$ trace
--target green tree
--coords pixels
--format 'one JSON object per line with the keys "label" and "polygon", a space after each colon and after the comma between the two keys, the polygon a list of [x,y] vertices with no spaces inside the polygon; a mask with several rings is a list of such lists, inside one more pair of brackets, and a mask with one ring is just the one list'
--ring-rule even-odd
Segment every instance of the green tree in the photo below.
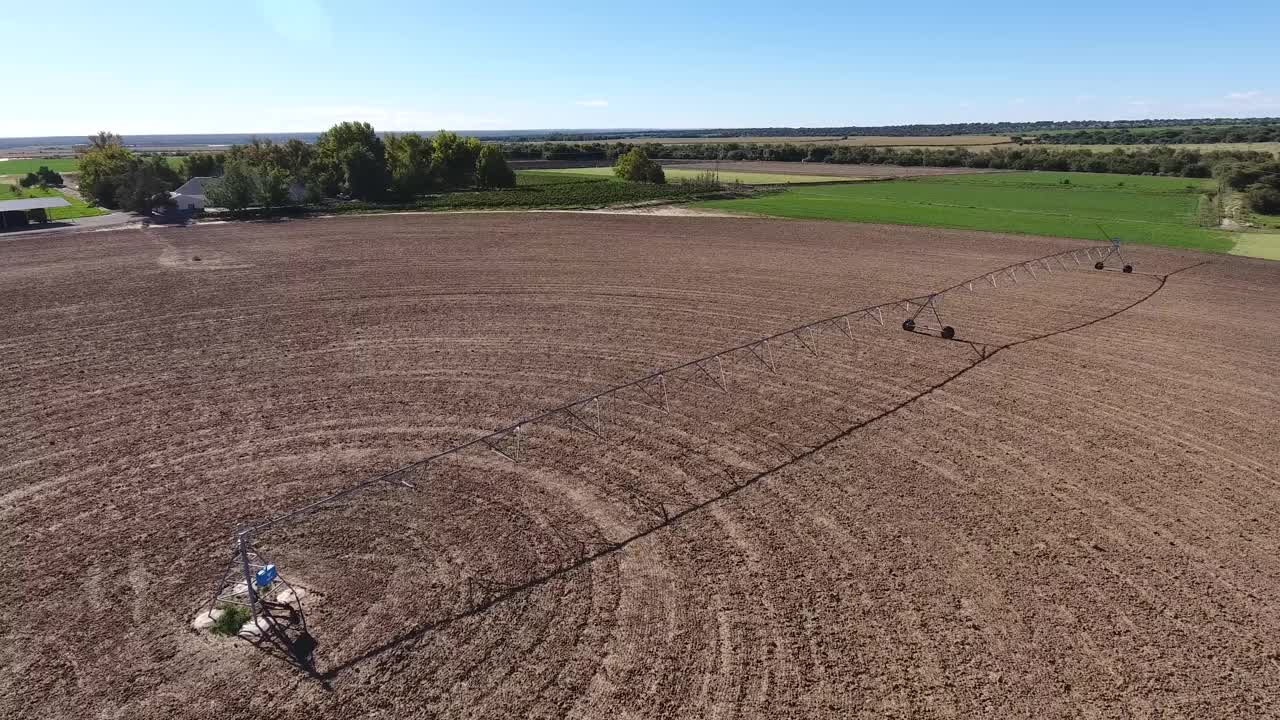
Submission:
{"label": "green tree", "polygon": [[614,166],[615,175],[624,180],[636,182],[649,182],[659,184],[665,183],[665,174],[661,166],[649,158],[643,149],[637,146],[619,157]]}
{"label": "green tree", "polygon": [[281,207],[289,204],[289,178],[287,172],[280,168],[273,168],[267,170],[259,175],[258,200],[261,205],[266,208]]}
{"label": "green tree", "polygon": [[42,185],[59,187],[64,184],[61,174],[53,171],[47,166],[40,166],[36,173]]}
{"label": "green tree", "polygon": [[224,208],[234,211],[242,210],[253,205],[259,194],[257,179],[245,159],[236,157],[225,162],[223,175],[218,179],[210,182],[204,187],[209,206]]}
{"label": "green tree", "polygon": [[178,175],[168,164],[165,158],[160,156],[150,156],[145,158],[135,158],[117,183],[117,202],[119,207],[141,213],[150,213],[156,208],[173,204],[168,193],[179,184]]}
{"label": "green tree", "polygon": [[472,137],[463,138],[454,133],[441,130],[433,139],[433,172],[447,188],[468,187],[472,182],[481,148],[479,141]]}
{"label": "green tree", "polygon": [[305,182],[308,169],[315,158],[316,152],[314,146],[297,139],[289,139],[281,148],[281,167],[288,175],[289,180],[301,184]]}
{"label": "green tree", "polygon": [[385,165],[381,158],[376,157],[363,145],[353,145],[344,150],[339,158],[347,190],[353,198],[369,199],[379,197],[386,188]]}
{"label": "green tree", "polygon": [[123,138],[119,135],[106,131],[101,131],[94,135],[88,137],[89,149],[92,150],[103,149],[115,146],[123,146]]}
{"label": "green tree", "polygon": [[117,193],[123,177],[130,169],[134,160],[133,154],[123,146],[122,139],[116,134],[101,132],[89,138],[89,144],[80,154],[79,162],[80,174],[80,191],[95,203],[110,208],[120,208]]}
{"label": "green tree", "polygon": [[416,133],[390,134],[385,138],[385,149],[391,192],[400,198],[409,198],[429,191],[434,181],[432,170],[432,163],[434,148],[431,140]]}
{"label": "green tree", "polygon": [[220,174],[223,155],[211,153],[193,153],[184,157],[181,163],[181,173],[184,178],[189,179],[195,177],[212,177]]}
{"label": "green tree", "polygon": [[476,165],[476,184],[482,188],[507,188],[516,186],[516,176],[507,163],[500,148],[492,145],[482,147]]}
{"label": "green tree", "polygon": [[[315,146],[315,159],[309,173],[310,182],[322,185],[326,195],[337,194],[335,184],[345,184],[346,190],[356,197],[373,197],[381,194],[386,182],[386,157],[384,144],[368,122],[344,122],[333,126],[318,137]],[[354,169],[357,173],[354,179],[349,172]]]}

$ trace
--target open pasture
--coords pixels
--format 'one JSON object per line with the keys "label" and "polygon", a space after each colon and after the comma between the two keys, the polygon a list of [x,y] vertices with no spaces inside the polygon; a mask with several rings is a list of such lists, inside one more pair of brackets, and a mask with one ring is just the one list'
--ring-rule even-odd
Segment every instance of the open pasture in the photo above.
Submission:
{"label": "open pasture", "polygon": [[1211,180],[1080,173],[1018,172],[958,175],[856,185],[797,188],[753,198],[702,202],[703,207],[778,216],[862,222],[881,222],[1037,234],[1100,240],[1116,236],[1131,242],[1177,246],[1225,252],[1233,248],[1233,234],[1201,227],[1202,219],[1212,215],[1207,193],[1215,188]]}
{"label": "open pasture", "polygon": [[982,283],[941,306],[963,340],[1008,347],[981,360],[975,346],[901,331],[896,315],[773,345],[776,374],[745,352],[724,362],[728,394],[694,371],[668,378],[669,412],[638,391],[606,403],[601,438],[565,418],[529,427],[521,465],[488,450],[459,456],[410,489],[383,483],[260,540],[287,579],[312,593],[304,602],[317,646],[308,672],[273,647],[196,633],[188,625],[226,565],[231,530],[577,396],[816,318],[937,288],[1002,265],[1086,244],[1068,240],[890,226],[748,219],[500,213],[344,218],[76,234],[0,241],[0,553],[0,717],[629,717],[831,717],[1261,716],[1280,703],[1280,493],[1276,481],[1280,359],[1274,349],[1280,278],[1276,263],[1147,247],[1125,248],[1138,274],[1065,268],[995,290]]}
{"label": "open pasture", "polygon": [[24,176],[28,173],[35,172],[42,166],[46,166],[52,171],[61,173],[66,172],[74,172],[78,170],[78,160],[71,158],[27,159],[13,158],[15,159],[0,159],[0,175]]}

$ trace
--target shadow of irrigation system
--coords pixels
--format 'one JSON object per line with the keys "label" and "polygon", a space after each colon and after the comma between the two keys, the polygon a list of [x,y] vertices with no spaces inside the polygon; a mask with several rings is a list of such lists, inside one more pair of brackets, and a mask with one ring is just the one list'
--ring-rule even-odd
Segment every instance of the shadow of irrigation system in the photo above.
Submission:
{"label": "shadow of irrigation system", "polygon": [[[1171,276],[1209,263],[1201,262],[1161,275],[1134,273],[1126,262],[1123,272],[1156,280],[1154,287],[1139,299],[1113,311],[1077,324],[999,345],[958,337],[938,316],[937,303],[943,294],[973,287],[973,283],[984,280],[999,288],[996,278],[1005,277],[1018,283],[1015,267],[1036,277],[1029,264],[1051,272],[1045,259],[1059,260],[1082,253],[1093,263],[1095,248],[1060,253],[1008,266],[929,295],[863,308],[788,330],[657,373],[552,410],[395,471],[358,484],[313,503],[237,533],[231,570],[224,574],[214,602],[206,605],[248,605],[260,629],[254,643],[270,656],[281,658],[324,686],[350,668],[411,644],[428,634],[465,619],[480,615],[497,605],[566,576],[625,549],[814,456],[867,427],[897,413],[965,376],[1006,350],[1086,328],[1115,317],[1146,302],[1162,291]],[[903,329],[970,345],[977,357],[973,361],[884,410],[845,426],[834,434],[775,465],[741,480],[730,479],[730,488],[673,512],[660,502],[654,511],[660,521],[622,540],[579,545],[580,551],[571,561],[512,585],[474,580],[468,584],[466,610],[410,628],[395,637],[321,672],[316,667],[314,652],[318,643],[306,628],[299,601],[279,603],[270,593],[287,586],[252,543],[253,534],[291,520],[367,487],[386,483],[414,488],[413,478],[421,479],[429,463],[466,448],[483,447],[514,461],[520,461],[523,426],[559,415],[582,430],[598,435],[603,423],[597,405],[594,417],[586,411],[601,398],[628,389],[638,389],[659,408],[666,408],[665,378],[685,369],[728,393],[722,366],[715,373],[706,365],[730,353],[745,352],[776,372],[768,342],[792,335],[812,351],[803,334],[847,323],[850,317],[869,318],[883,323],[883,309],[909,307]],[[1115,242],[1108,252],[1097,251],[1103,259],[1119,253]]]}

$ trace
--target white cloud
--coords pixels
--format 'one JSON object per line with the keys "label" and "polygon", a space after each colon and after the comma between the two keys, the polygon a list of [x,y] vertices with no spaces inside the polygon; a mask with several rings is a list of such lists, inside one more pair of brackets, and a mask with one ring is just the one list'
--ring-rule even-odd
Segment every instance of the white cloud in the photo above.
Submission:
{"label": "white cloud", "polygon": [[1226,95],[1226,100],[1239,101],[1246,101],[1262,99],[1264,95],[1263,91],[1255,90],[1250,91],[1236,92],[1231,92]]}
{"label": "white cloud", "polygon": [[607,100],[599,99],[595,99],[591,100],[583,100],[575,101],[574,104],[580,106],[598,108],[608,107],[609,103]]}

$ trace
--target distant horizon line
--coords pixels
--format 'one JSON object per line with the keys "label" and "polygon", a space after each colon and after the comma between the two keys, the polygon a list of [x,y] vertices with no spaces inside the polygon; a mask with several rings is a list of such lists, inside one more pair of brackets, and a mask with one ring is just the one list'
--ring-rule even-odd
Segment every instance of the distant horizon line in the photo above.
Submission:
{"label": "distant horizon line", "polygon": [[[671,132],[675,133],[765,130],[772,131],[786,130],[809,131],[854,129],[863,130],[916,127],[959,127],[979,125],[1014,125],[1023,126],[1066,123],[1112,123],[1130,125],[1153,123],[1212,121],[1222,125],[1224,121],[1269,121],[1280,122],[1280,117],[1262,116],[1233,117],[1229,116],[1204,116],[1132,119],[1082,119],[1007,121],[923,122],[870,125],[785,125],[729,126],[575,128],[571,127],[521,128],[476,130],[448,129],[426,130],[376,130],[379,134],[398,133],[434,134],[442,131],[474,136],[541,135],[556,133],[598,134],[649,133]],[[239,138],[295,136],[318,136],[326,130],[280,131],[187,132],[142,133],[115,133],[127,141],[131,138]],[[0,147],[15,149],[27,146],[15,144],[21,141],[59,145],[82,144],[97,132],[63,135],[0,136]]]}

